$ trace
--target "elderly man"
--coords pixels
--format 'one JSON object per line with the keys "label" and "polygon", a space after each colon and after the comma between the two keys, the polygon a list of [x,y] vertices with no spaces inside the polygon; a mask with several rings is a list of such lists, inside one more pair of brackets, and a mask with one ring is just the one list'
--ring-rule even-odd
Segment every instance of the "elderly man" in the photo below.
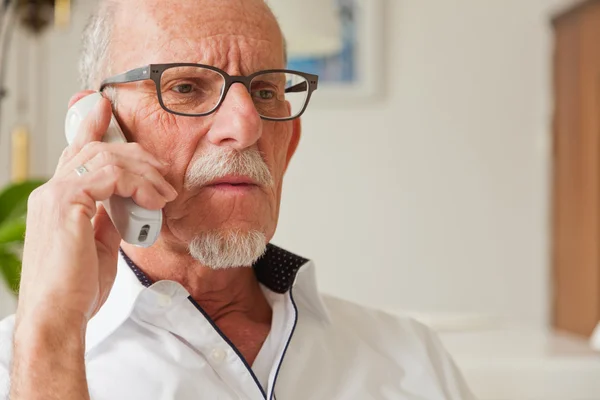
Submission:
{"label": "elderly man", "polygon": [[[128,1],[102,1],[84,36],[82,75],[87,88],[101,89],[112,102],[112,109],[131,144],[99,143],[110,123],[111,103],[104,97],[84,122],[75,141],[64,151],[54,177],[31,196],[18,313],[0,324],[0,397],[9,393],[11,399],[170,400],[171,399],[470,399],[471,396],[449,356],[425,326],[338,299],[319,295],[311,262],[268,243],[276,231],[283,176],[300,141],[300,117],[317,85],[317,76],[285,70],[285,48],[280,27],[263,0],[128,0]],[[142,208],[163,209],[164,221],[159,240],[150,248],[138,248],[122,242],[100,201],[116,195],[133,198]],[[87,91],[74,96],[71,104],[92,92]]]}

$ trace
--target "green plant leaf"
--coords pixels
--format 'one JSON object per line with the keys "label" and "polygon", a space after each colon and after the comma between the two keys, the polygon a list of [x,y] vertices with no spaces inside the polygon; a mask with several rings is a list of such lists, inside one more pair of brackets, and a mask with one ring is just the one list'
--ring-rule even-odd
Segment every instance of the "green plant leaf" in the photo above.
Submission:
{"label": "green plant leaf", "polygon": [[9,287],[13,292],[16,296],[18,294],[20,277],[21,271],[21,262],[18,257],[14,254],[5,250],[5,249],[0,247],[0,273],[4,278]]}
{"label": "green plant leaf", "polygon": [[45,183],[44,181],[38,180],[32,180],[21,183],[9,185],[0,193],[0,224],[12,217],[19,217],[25,214],[27,203],[29,196],[33,190]]}
{"label": "green plant leaf", "polygon": [[0,224],[0,245],[8,243],[13,243],[17,242],[22,243],[24,240],[25,231],[26,227],[26,222],[24,217],[19,218],[12,218],[5,221],[4,223]]}

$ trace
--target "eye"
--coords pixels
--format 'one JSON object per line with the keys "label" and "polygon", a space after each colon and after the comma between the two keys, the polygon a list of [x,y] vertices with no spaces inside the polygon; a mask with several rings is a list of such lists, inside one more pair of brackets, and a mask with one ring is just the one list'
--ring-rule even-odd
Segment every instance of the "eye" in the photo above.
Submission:
{"label": "eye", "polygon": [[258,90],[254,92],[253,91],[253,96],[262,100],[269,100],[274,99],[276,95],[274,91],[273,90],[261,89],[263,90]]}
{"label": "eye", "polygon": [[173,87],[172,90],[178,93],[185,94],[191,93],[193,89],[192,85],[190,84],[180,84]]}

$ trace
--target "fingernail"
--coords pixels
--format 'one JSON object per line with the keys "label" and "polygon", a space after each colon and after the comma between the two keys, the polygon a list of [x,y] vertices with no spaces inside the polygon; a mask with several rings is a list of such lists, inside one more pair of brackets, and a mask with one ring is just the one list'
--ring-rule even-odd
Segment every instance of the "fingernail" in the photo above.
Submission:
{"label": "fingernail", "polygon": [[168,200],[171,201],[175,200],[178,196],[178,192],[170,185],[169,186],[169,195]]}
{"label": "fingernail", "polygon": [[170,164],[161,160],[156,160],[158,161],[156,167],[163,175],[166,175],[168,172],[170,168]]}

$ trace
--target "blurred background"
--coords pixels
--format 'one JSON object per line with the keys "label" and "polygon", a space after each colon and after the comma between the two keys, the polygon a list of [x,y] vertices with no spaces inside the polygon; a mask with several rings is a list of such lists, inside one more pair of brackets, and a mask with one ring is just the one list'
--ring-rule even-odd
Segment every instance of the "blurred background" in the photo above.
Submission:
{"label": "blurred background", "polygon": [[[437,330],[481,399],[600,399],[600,355],[591,349],[592,335],[600,317],[600,1],[550,0],[269,0],[285,29],[290,46],[290,67],[318,73],[324,78],[303,121],[303,139],[286,177],[280,223],[273,243],[315,260],[322,291],[394,313],[409,313]],[[5,62],[6,90],[0,121],[0,187],[25,179],[50,177],[65,143],[63,129],[68,100],[79,88],[77,72],[80,32],[95,3],[91,0],[50,0],[49,25],[38,33],[17,22]],[[0,318],[15,311],[15,296],[2,287],[0,291]],[[323,11],[317,19],[301,17],[309,2]]]}

